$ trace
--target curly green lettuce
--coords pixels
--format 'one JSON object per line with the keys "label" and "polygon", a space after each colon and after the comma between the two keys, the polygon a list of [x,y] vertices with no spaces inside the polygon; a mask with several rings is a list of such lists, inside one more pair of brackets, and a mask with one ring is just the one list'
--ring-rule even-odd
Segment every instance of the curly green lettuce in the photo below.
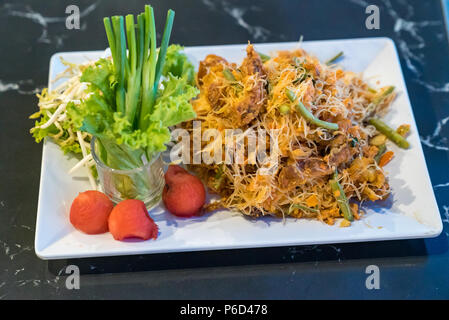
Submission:
{"label": "curly green lettuce", "polygon": [[114,110],[113,94],[116,81],[114,76],[112,61],[105,59],[100,59],[95,65],[88,68],[84,71],[80,81],[89,83],[89,97],[77,105],[71,105],[67,107],[67,116],[77,129],[91,134],[101,141],[102,159],[108,166],[118,169],[131,169],[143,165],[142,156],[157,153],[166,150],[166,145],[171,139],[169,127],[193,119],[196,115],[189,101],[197,96],[199,91],[190,80],[189,74],[194,70],[193,65],[188,60],[186,55],[179,52],[183,47],[172,45],[168,50],[171,54],[167,56],[166,64],[177,68],[168,67],[163,69],[162,75],[164,79],[158,91],[152,111],[146,117],[149,125],[143,129],[138,127],[135,123],[131,123],[126,115],[122,112]]}

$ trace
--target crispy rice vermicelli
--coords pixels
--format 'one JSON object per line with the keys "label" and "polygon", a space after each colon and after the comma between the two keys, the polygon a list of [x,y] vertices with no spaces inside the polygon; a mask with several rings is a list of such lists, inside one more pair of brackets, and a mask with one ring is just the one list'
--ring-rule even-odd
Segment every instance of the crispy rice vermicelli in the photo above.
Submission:
{"label": "crispy rice vermicelli", "polygon": [[[200,89],[200,96],[192,102],[203,131],[209,128],[219,129],[222,134],[221,145],[224,155],[225,129],[240,129],[245,133],[250,129],[279,130],[277,159],[278,165],[271,175],[261,174],[262,164],[248,162],[250,155],[245,145],[243,164],[199,164],[190,166],[202,179],[211,191],[219,195],[221,200],[208,206],[210,210],[220,207],[236,210],[254,217],[267,215],[315,218],[330,224],[342,216],[335,193],[331,189],[329,182],[337,170],[339,182],[351,204],[352,213],[357,220],[361,213],[356,202],[382,200],[389,196],[390,188],[384,172],[375,160],[380,148],[371,142],[376,130],[364,122],[373,115],[382,115],[395,97],[394,93],[379,98],[389,87],[373,90],[359,75],[332,65],[328,66],[303,50],[280,51],[265,62],[249,43],[246,57],[240,66],[215,55],[209,55],[201,62],[197,76],[197,84]],[[287,89],[291,90],[309,111],[320,120],[338,124],[338,130],[330,130],[308,122],[295,108],[295,104],[285,94]],[[210,149],[211,143],[202,142],[203,151]],[[187,129],[192,129],[192,121],[183,125]],[[274,138],[267,134],[267,141]]]}

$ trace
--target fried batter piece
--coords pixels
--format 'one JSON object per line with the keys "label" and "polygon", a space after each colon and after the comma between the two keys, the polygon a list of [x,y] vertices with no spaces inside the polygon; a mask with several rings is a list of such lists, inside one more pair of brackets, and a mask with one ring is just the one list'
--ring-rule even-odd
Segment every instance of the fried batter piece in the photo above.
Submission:
{"label": "fried batter piece", "polygon": [[[360,217],[359,205],[352,201],[375,201],[385,199],[391,191],[383,169],[378,165],[381,146],[369,143],[376,133],[369,130],[365,122],[366,118],[386,109],[392,102],[392,96],[379,100],[386,88],[374,91],[356,74],[327,66],[301,49],[290,51],[281,51],[264,63],[251,44],[247,46],[245,58],[240,66],[215,55],[209,55],[200,63],[197,80],[201,95],[192,102],[203,129],[213,128],[221,130],[237,128],[241,129],[258,128],[268,131],[273,129],[279,131],[277,165],[271,175],[261,174],[262,164],[202,164],[190,166],[212,191],[221,197],[219,202],[208,207],[212,210],[218,206],[236,210],[253,217],[272,215],[279,217],[314,218],[332,224],[342,215],[337,198],[330,185],[331,180],[337,172],[339,181],[347,198],[351,200],[350,207],[356,220]],[[321,120],[338,124],[338,130],[330,130],[308,122],[295,108],[295,104],[285,95],[288,88],[315,117]],[[267,154],[271,138],[266,136]],[[249,153],[246,149],[244,161],[248,161]],[[373,109],[374,101],[379,104]],[[187,122],[185,128],[192,128]]]}
{"label": "fried batter piece", "polygon": [[[229,63],[223,58],[213,55],[209,55],[201,62],[197,76],[197,83],[201,90],[200,97],[193,103],[195,110],[201,114],[210,111],[214,112],[221,117],[228,119],[229,127],[238,128],[246,125],[256,118],[263,107],[266,100],[266,76],[260,56],[256,53],[252,45],[248,45],[247,50],[247,55],[239,68],[234,64]],[[229,73],[227,78],[225,72]]]}

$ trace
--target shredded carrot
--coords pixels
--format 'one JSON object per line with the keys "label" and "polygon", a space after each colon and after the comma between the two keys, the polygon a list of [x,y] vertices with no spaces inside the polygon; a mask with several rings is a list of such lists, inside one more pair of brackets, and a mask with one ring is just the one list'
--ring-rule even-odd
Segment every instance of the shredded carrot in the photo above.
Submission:
{"label": "shredded carrot", "polygon": [[389,163],[392,159],[394,155],[394,152],[392,151],[387,151],[387,152],[383,154],[379,161],[379,166],[382,167]]}

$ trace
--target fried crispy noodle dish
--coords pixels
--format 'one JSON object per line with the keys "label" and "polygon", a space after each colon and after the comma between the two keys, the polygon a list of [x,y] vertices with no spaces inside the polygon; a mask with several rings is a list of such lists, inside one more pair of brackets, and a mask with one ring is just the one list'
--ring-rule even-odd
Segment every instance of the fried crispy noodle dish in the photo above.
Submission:
{"label": "fried crispy noodle dish", "polygon": [[[345,202],[352,218],[359,219],[361,212],[357,203],[367,200],[372,201],[382,200],[389,196],[390,190],[385,174],[376,157],[385,146],[385,136],[378,135],[374,127],[365,123],[368,118],[385,112],[395,96],[390,87],[374,90],[357,74],[321,62],[301,49],[277,52],[275,56],[267,57],[263,60],[250,43],[246,50],[246,57],[239,66],[213,54],[207,56],[200,64],[197,76],[197,83],[201,94],[192,102],[203,132],[210,128],[218,129],[223,135],[221,140],[223,153],[223,163],[189,165],[191,169],[201,178],[212,192],[220,195],[220,201],[209,204],[209,209],[226,208],[239,211],[253,217],[272,215],[279,217],[314,218],[333,225],[336,219],[346,217],[341,202]],[[244,161],[240,164],[224,163],[226,129],[241,129],[244,135],[249,130],[278,130],[276,159],[277,165],[270,174],[262,174],[263,164],[248,161],[254,152],[244,144]],[[266,134],[266,153],[271,155],[269,148],[272,135]],[[202,141],[202,151],[210,147],[211,143]],[[182,125],[192,132],[192,121]]]}

